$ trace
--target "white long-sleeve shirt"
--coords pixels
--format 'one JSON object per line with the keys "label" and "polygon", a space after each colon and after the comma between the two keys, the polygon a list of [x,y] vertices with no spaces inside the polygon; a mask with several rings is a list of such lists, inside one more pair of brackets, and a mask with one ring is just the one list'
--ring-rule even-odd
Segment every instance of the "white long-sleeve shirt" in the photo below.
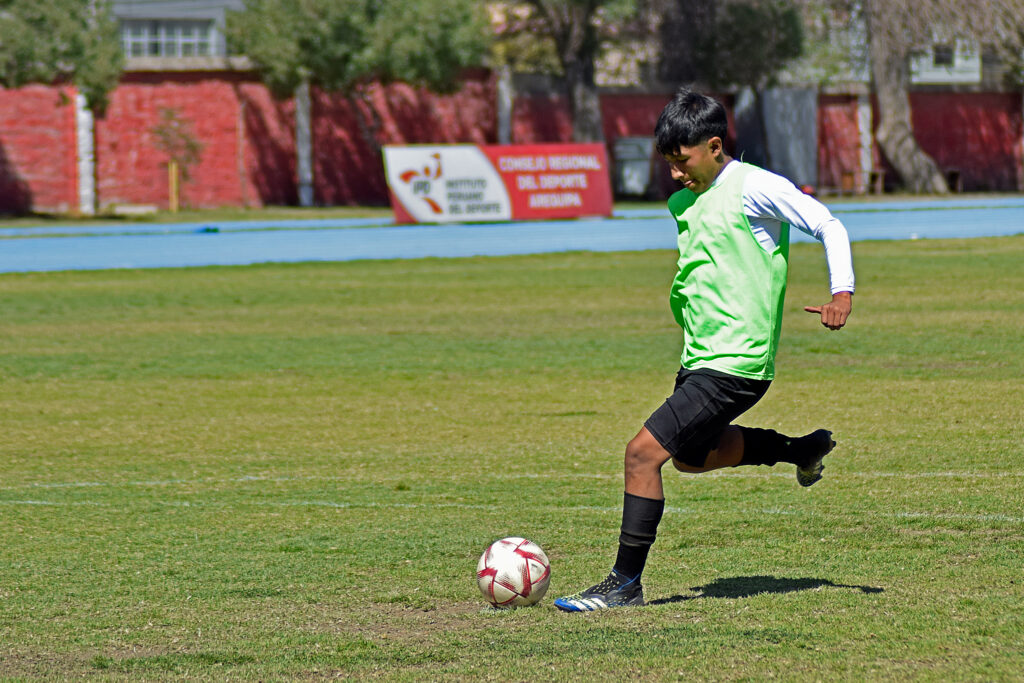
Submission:
{"label": "white long-sleeve shirt", "polygon": [[[759,244],[768,251],[775,250],[780,236],[781,224],[785,222],[820,241],[824,247],[830,280],[831,293],[846,291],[854,293],[855,281],[850,244],[847,232],[842,223],[832,215],[826,206],[801,191],[790,181],[784,177],[763,169],[758,169],[749,173],[744,182],[742,193],[744,211],[750,222],[753,233]],[[734,161],[730,161],[717,176],[713,185],[717,184],[736,168]]]}

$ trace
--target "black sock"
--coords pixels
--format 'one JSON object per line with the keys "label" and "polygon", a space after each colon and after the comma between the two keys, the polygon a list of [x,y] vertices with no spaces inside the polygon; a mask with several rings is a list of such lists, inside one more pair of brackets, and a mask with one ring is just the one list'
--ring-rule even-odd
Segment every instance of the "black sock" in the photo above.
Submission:
{"label": "black sock", "polygon": [[788,462],[802,466],[803,462],[795,462],[791,450],[792,438],[772,430],[746,427],[740,427],[744,443],[742,459],[738,465],[764,465],[771,466],[779,462]]}
{"label": "black sock", "polygon": [[617,559],[613,569],[630,580],[638,577],[643,571],[651,545],[655,542],[656,532],[664,510],[664,500],[649,499],[625,493],[624,497],[622,522]]}
{"label": "black sock", "polygon": [[774,465],[778,462],[790,463],[802,467],[806,466],[813,458],[821,453],[821,442],[816,436],[817,432],[796,438],[790,437],[771,430],[745,427],[739,427],[743,436],[744,444],[743,456],[739,465]]}

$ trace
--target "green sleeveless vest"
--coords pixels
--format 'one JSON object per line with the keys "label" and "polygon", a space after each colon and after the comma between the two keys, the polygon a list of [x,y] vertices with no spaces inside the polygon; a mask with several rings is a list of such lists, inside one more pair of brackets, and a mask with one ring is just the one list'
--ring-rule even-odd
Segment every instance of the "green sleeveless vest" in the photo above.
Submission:
{"label": "green sleeveless vest", "polygon": [[672,284],[670,303],[675,318],[684,330],[683,367],[690,369],[707,368],[746,378],[766,380],[774,378],[774,361],[780,336],[788,266],[789,225],[783,222],[778,247],[768,253],[756,240],[743,210],[742,191],[745,177],[757,167],[737,161],[726,177],[700,195],[684,189],[669,197],[668,204],[678,223],[678,272]]}

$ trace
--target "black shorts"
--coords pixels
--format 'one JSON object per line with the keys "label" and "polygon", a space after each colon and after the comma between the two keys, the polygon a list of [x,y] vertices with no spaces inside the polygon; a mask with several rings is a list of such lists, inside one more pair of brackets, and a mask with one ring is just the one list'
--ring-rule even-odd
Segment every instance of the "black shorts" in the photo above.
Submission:
{"label": "black shorts", "polygon": [[721,434],[736,418],[755,404],[767,392],[771,380],[753,380],[706,369],[690,370],[681,367],[677,375],[674,392],[645,422],[645,426],[654,437],[676,460],[696,468],[703,467],[709,452],[717,447]]}

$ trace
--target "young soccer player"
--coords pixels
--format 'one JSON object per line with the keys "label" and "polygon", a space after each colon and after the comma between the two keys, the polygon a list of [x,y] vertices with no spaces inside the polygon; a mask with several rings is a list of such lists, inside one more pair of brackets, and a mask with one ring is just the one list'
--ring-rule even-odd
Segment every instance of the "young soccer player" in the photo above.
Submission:
{"label": "young soccer player", "polygon": [[683,88],[664,109],[655,128],[657,147],[671,167],[672,178],[684,186],[667,201],[677,222],[679,261],[670,294],[671,310],[684,332],[682,366],[677,375],[674,393],[651,416],[626,448],[624,501],[618,554],[611,573],[601,582],[577,594],[556,599],[555,605],[566,612],[645,604],[640,579],[664,509],[661,467],[670,460],[679,471],[697,473],[743,465],[795,464],[798,484],[809,487],[821,478],[823,457],[836,445],[825,428],[795,439],[771,430],[734,425],[733,421],[762,398],[774,376],[774,360],[780,335],[788,262],[789,232],[791,225],[816,237],[824,246],[831,282],[831,302],[803,309],[817,315],[830,331],[843,328],[851,311],[854,277],[849,240],[844,226],[821,204],[781,176],[731,158],[722,147],[728,128],[724,106],[708,97]]}

